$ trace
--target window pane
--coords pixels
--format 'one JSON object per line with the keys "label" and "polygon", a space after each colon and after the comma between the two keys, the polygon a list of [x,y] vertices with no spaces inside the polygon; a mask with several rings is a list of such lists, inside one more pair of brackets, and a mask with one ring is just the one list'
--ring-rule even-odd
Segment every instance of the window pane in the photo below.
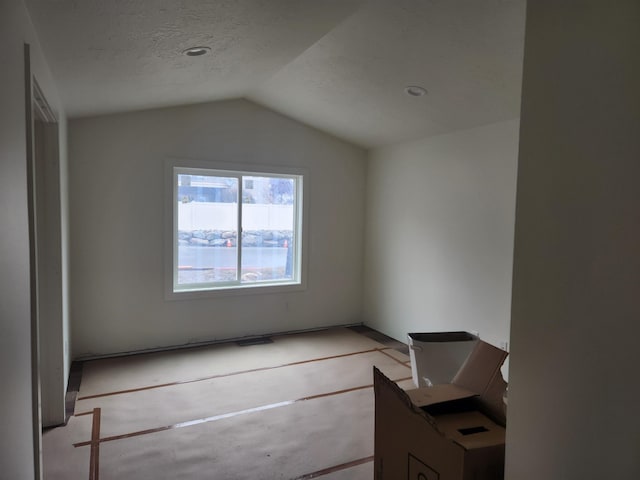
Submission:
{"label": "window pane", "polygon": [[232,282],[236,282],[238,278],[237,271],[238,254],[237,243],[238,221],[238,179],[234,177],[212,176],[189,174],[177,174],[176,194],[177,204],[176,208],[178,233],[177,238],[177,286]]}
{"label": "window pane", "polygon": [[285,177],[243,176],[242,221],[241,283],[293,280],[295,269],[293,264],[296,257],[295,217],[296,183],[294,179]]}

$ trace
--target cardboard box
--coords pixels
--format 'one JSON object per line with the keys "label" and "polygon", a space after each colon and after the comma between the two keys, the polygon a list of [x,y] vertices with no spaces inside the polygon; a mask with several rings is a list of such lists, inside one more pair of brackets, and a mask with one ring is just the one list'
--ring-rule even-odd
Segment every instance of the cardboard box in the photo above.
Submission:
{"label": "cardboard box", "polygon": [[435,333],[408,333],[408,340],[413,380],[416,387],[430,386],[438,384],[450,383],[455,375],[462,366],[477,343],[478,337],[468,332],[437,332]]}
{"label": "cardboard box", "polygon": [[474,349],[449,384],[442,384],[405,391],[374,367],[375,415],[375,480],[502,480],[504,471],[505,421],[502,398],[506,385],[499,370],[508,353],[479,340]]}

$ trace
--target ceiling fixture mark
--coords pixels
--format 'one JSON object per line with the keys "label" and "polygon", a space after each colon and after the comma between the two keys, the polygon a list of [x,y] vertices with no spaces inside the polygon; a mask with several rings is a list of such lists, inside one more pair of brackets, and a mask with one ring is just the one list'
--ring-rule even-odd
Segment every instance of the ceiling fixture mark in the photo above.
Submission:
{"label": "ceiling fixture mark", "polygon": [[196,47],[191,47],[186,49],[182,52],[184,55],[193,57],[196,56],[201,56],[206,54],[210,52],[211,51],[211,47],[202,46],[198,46]]}
{"label": "ceiling fixture mark", "polygon": [[404,90],[407,95],[415,97],[419,97],[423,96],[427,94],[427,90],[423,87],[414,85],[411,85],[406,87],[405,88]]}

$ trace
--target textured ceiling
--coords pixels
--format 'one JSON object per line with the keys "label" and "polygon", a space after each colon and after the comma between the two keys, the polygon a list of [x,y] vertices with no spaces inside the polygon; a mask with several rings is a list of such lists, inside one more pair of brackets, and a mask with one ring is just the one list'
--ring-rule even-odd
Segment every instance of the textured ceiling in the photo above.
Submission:
{"label": "textured ceiling", "polygon": [[[468,128],[519,116],[525,0],[55,0],[26,0],[69,116],[74,117],[241,97],[245,97],[367,148]],[[201,57],[187,57],[180,54],[186,48],[198,45],[211,46],[211,53]],[[415,99],[404,94],[403,87],[418,84],[428,89],[429,95]]]}

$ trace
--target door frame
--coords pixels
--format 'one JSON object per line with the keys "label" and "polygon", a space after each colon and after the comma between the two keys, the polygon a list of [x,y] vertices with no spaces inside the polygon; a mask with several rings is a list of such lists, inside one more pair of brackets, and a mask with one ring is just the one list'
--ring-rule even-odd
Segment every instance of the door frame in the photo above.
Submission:
{"label": "door frame", "polygon": [[25,84],[26,158],[29,225],[31,335],[33,441],[35,478],[42,479],[42,427],[65,424],[65,406],[66,374],[64,366],[63,303],[60,162],[59,129],[58,121],[32,71],[30,45],[24,44]]}

